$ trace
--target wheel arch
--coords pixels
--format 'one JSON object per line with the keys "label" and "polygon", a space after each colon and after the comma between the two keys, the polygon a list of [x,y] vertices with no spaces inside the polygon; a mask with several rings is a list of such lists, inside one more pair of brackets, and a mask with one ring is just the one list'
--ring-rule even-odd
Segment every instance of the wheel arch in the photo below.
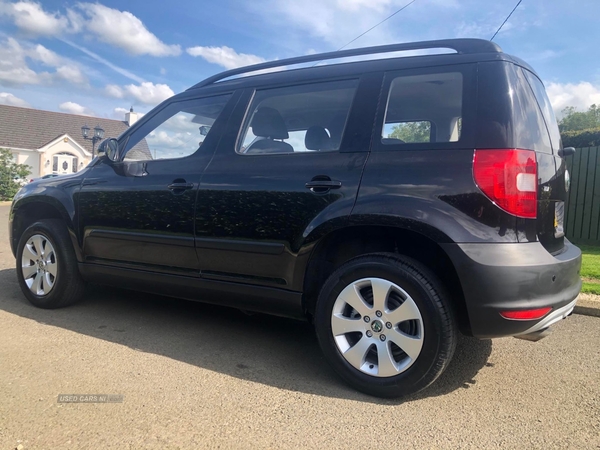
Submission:
{"label": "wheel arch", "polygon": [[364,254],[386,252],[406,255],[422,263],[438,276],[446,288],[457,317],[459,329],[465,334],[470,334],[470,324],[461,283],[454,265],[440,244],[446,242],[441,232],[434,234],[435,238],[442,238],[441,242],[433,237],[405,227],[373,225],[357,225],[335,230],[322,237],[315,245],[310,255],[303,284],[303,307],[311,317],[314,312],[320,288],[328,277],[340,266],[351,259]]}
{"label": "wheel arch", "polygon": [[80,252],[75,233],[74,218],[68,213],[67,209],[57,198],[47,196],[24,197],[20,202],[13,206],[12,215],[12,230],[11,248],[15,257],[18,243],[24,231],[32,224],[40,220],[47,219],[60,219],[66,226],[75,250],[78,260],[80,260]]}

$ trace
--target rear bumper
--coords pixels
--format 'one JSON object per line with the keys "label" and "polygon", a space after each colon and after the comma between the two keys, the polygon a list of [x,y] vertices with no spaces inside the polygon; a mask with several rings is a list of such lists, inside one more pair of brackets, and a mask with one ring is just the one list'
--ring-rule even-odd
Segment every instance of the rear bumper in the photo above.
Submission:
{"label": "rear bumper", "polygon": [[[454,264],[462,286],[472,334],[480,338],[487,338],[523,335],[541,330],[570,314],[575,306],[575,300],[581,288],[580,270],[581,264],[581,254],[580,249],[565,239],[565,248],[561,254],[554,256],[548,253],[540,243],[475,244],[443,244],[444,249]],[[546,316],[537,320],[510,320],[502,317],[499,312],[542,308],[551,306],[552,310]]]}

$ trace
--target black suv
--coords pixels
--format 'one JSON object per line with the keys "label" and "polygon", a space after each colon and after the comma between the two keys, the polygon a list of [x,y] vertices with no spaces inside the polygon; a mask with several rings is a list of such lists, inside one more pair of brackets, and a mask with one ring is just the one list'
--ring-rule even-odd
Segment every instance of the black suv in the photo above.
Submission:
{"label": "black suv", "polygon": [[[572,313],[580,287],[581,252],[563,236],[564,202],[569,185],[564,155],[556,120],[541,81],[530,66],[486,40],[457,39],[367,48],[269,62],[216,75],[163,102],[118,138],[103,142],[100,155],[78,174],[30,183],[15,196],[10,216],[11,243],[22,293],[37,307],[58,308],[80,300],[88,281],[313,321],[322,350],[338,374],[355,388],[377,396],[394,397],[425,389],[444,371],[453,356],[458,332],[482,338],[516,335],[538,340],[548,326]],[[265,70],[338,58],[431,48],[450,48],[454,53],[389,58],[273,71]]]}

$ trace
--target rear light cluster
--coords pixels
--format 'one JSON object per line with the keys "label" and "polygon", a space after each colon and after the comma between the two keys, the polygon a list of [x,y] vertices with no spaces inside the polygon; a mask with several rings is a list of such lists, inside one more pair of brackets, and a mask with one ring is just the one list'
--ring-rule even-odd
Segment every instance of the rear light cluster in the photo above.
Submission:
{"label": "rear light cluster", "polygon": [[488,197],[499,207],[509,213],[522,218],[537,218],[537,166],[535,152],[530,150],[514,149],[479,149],[474,152],[473,172],[475,182],[484,194]]}

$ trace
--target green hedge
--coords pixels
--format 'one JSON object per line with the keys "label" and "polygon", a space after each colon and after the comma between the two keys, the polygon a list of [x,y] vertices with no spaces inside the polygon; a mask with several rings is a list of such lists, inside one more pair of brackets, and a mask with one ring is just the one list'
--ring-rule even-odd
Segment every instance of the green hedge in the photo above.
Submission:
{"label": "green hedge", "polygon": [[573,147],[577,148],[590,147],[600,146],[600,128],[593,128],[589,129],[573,131],[565,131],[561,133],[562,141],[564,147]]}

